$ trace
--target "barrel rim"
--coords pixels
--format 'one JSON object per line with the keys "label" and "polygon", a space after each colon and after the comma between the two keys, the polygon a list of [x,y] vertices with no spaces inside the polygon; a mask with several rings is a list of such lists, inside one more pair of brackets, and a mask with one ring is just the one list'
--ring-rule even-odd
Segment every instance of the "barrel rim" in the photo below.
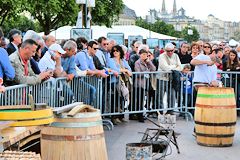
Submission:
{"label": "barrel rim", "polygon": [[84,128],[89,127],[102,126],[103,122],[102,124],[102,120],[97,120],[99,121],[87,122],[80,122],[82,123],[78,122],[54,122],[48,125],[51,127],[64,128]]}

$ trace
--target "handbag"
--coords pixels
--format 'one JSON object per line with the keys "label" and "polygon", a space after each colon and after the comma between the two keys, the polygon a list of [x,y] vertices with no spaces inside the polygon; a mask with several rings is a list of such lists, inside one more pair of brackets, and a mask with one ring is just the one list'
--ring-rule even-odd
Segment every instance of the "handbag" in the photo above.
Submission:
{"label": "handbag", "polygon": [[118,91],[124,99],[128,99],[129,95],[129,91],[124,81],[120,80],[117,87]]}

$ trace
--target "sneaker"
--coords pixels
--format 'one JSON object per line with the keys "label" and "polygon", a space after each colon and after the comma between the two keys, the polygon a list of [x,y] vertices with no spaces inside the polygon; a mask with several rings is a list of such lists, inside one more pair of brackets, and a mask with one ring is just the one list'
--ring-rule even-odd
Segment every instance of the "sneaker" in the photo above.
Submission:
{"label": "sneaker", "polygon": [[122,122],[127,122],[127,119],[126,121],[123,117],[122,119],[118,119]]}
{"label": "sneaker", "polygon": [[117,119],[113,119],[110,121],[114,124],[112,125],[117,125],[118,124],[116,120]]}
{"label": "sneaker", "polygon": [[117,118],[114,120],[118,123],[122,123],[122,121],[118,118]]}

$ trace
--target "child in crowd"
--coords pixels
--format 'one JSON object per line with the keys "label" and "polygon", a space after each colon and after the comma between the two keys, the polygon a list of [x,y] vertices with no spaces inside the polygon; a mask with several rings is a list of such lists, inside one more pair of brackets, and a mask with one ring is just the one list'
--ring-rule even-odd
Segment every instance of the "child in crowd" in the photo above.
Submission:
{"label": "child in crowd", "polygon": [[183,100],[182,102],[183,106],[188,107],[192,107],[191,104],[192,87],[192,78],[190,70],[191,72],[191,66],[189,64],[185,64],[187,65],[184,65],[183,70],[181,72],[181,81],[183,81],[183,85],[182,89],[183,87],[182,94]]}

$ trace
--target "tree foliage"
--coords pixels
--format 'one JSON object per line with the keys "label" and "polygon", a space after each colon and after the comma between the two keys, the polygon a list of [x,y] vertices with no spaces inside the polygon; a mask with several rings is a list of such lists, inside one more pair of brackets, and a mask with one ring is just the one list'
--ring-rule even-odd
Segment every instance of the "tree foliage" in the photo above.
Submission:
{"label": "tree foliage", "polygon": [[94,24],[99,25],[106,25],[107,27],[111,27],[112,23],[116,21],[117,20],[119,15],[123,9],[123,1],[121,0],[96,0],[96,6],[92,11],[92,19]]}
{"label": "tree foliage", "polygon": [[40,25],[45,33],[45,34],[49,34],[51,29],[55,29],[63,25],[70,25],[76,20],[78,9],[78,7],[74,0],[47,0],[49,1],[43,0],[27,0],[26,4],[25,9],[30,12],[33,17],[38,20]]}
{"label": "tree foliage", "polygon": [[234,31],[234,36],[229,39],[233,39],[237,41],[240,41],[240,30],[239,30],[235,32]]}
{"label": "tree foliage", "polygon": [[162,34],[168,35],[170,36],[179,37],[180,35],[176,30],[175,32],[174,26],[170,24],[167,24],[163,21],[159,20],[152,24],[150,23],[148,23],[144,20],[140,18],[136,21],[136,25],[146,29],[148,29],[155,32]]}
{"label": "tree foliage", "polygon": [[188,27],[184,28],[181,32],[175,30],[173,25],[169,24],[166,24],[164,21],[158,20],[154,23],[153,24],[149,23],[148,23],[144,20],[140,18],[136,21],[136,25],[141,27],[158,33],[163,34],[180,38],[182,38],[188,41],[189,42],[195,41],[199,39],[199,34],[195,27],[192,27],[193,33],[193,35],[188,35]]}
{"label": "tree foliage", "polygon": [[30,29],[35,31],[38,32],[40,31],[40,27],[38,22],[35,22],[31,20],[26,17],[21,15],[17,15],[16,17],[12,17],[8,19],[8,20],[4,22],[3,26],[2,26],[4,33],[8,33],[11,29],[15,28],[23,32],[25,32]]}
{"label": "tree foliage", "polygon": [[[61,26],[68,25],[75,25],[77,18],[78,12],[80,11],[80,7],[76,4],[75,0],[47,0],[49,1],[43,0],[27,0],[27,4],[25,8],[25,9],[29,11],[33,17],[39,21],[40,25],[45,33],[45,35],[49,33],[51,29],[55,29]],[[122,0],[95,0],[96,4],[95,8],[92,9],[92,22],[95,24],[102,25],[111,26],[115,19],[119,14],[123,8],[123,4]]]}
{"label": "tree foliage", "polygon": [[188,34],[188,30],[189,28],[187,27],[185,27],[182,31],[182,38],[183,38],[189,42],[189,43],[195,41],[199,40],[200,35],[199,34],[196,28],[195,27],[191,27],[190,29],[193,31],[193,34],[191,35]]}
{"label": "tree foliage", "polygon": [[18,0],[1,0],[0,7],[0,26],[2,26],[7,19],[8,21],[8,18],[17,16],[17,14],[21,12],[22,10],[23,12],[20,1]]}

